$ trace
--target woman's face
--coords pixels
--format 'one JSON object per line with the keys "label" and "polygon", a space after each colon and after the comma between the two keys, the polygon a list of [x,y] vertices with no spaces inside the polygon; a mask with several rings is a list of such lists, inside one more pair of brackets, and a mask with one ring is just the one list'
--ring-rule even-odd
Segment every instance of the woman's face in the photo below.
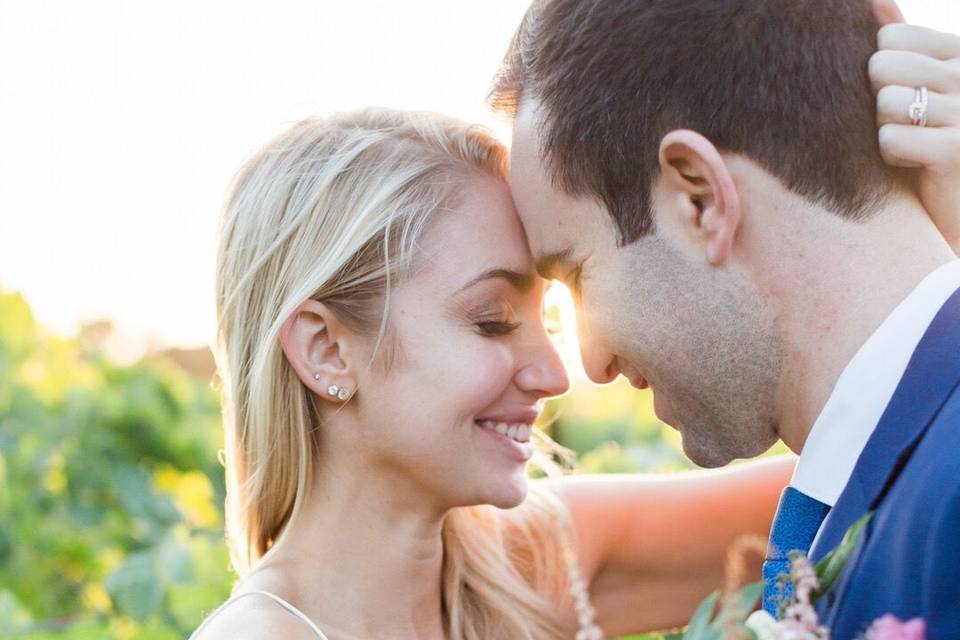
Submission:
{"label": "woman's face", "polygon": [[370,432],[364,448],[375,453],[370,463],[414,485],[414,493],[430,495],[441,508],[486,503],[506,508],[520,504],[527,490],[526,462],[532,454],[530,427],[538,415],[542,399],[568,391],[568,377],[541,320],[545,281],[538,277],[506,183],[492,178],[478,177],[467,180],[453,210],[437,212],[418,247],[420,265],[415,275],[393,289],[390,300],[389,339],[381,350],[387,354],[396,345],[396,359],[387,371],[375,365],[359,374],[357,404],[361,426]]}

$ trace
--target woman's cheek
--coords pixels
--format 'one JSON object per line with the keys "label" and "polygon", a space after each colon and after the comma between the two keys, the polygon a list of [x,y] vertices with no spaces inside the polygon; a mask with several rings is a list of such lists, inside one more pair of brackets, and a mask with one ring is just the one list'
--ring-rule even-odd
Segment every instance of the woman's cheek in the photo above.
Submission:
{"label": "woman's cheek", "polygon": [[458,389],[463,393],[466,411],[476,414],[491,407],[506,391],[513,377],[513,356],[505,344],[498,343],[496,339],[480,338],[481,342],[464,351],[450,349],[448,356],[455,364],[456,368],[451,368],[451,374],[443,386],[449,390]]}

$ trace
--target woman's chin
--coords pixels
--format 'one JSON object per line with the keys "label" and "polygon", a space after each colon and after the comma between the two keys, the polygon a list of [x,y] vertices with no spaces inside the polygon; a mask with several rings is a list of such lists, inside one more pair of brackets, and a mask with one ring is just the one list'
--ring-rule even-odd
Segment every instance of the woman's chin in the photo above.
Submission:
{"label": "woman's chin", "polygon": [[484,474],[484,479],[476,478],[474,482],[465,482],[465,478],[461,477],[460,490],[467,489],[466,493],[461,493],[457,496],[448,496],[448,500],[452,498],[452,502],[448,502],[449,508],[483,505],[488,505],[503,509],[510,509],[520,505],[526,498],[530,486],[525,467],[507,475]]}
{"label": "woman's chin", "polygon": [[508,483],[501,486],[490,492],[486,503],[501,509],[510,509],[519,506],[526,498],[528,491],[528,481],[525,475],[521,478],[513,479]]}

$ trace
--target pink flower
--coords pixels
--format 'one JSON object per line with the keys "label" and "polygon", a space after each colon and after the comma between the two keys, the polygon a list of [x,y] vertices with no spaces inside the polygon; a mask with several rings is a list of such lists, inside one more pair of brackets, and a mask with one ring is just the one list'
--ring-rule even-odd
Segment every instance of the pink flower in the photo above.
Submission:
{"label": "pink flower", "polygon": [[904,622],[892,615],[888,614],[875,621],[866,632],[866,640],[926,640],[926,628],[925,623],[920,617]]}

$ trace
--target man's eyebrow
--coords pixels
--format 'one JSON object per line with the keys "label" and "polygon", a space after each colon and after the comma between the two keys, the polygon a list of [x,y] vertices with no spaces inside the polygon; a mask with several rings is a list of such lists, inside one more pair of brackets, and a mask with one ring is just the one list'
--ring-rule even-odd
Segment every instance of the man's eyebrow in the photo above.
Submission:
{"label": "man's eyebrow", "polygon": [[495,268],[484,272],[470,281],[459,290],[458,293],[463,291],[483,281],[495,278],[501,278],[506,280],[519,292],[523,294],[527,293],[532,289],[534,282],[534,278],[529,274],[519,272],[511,269]]}
{"label": "man's eyebrow", "polygon": [[568,248],[563,250],[555,252],[542,256],[537,262],[536,268],[538,273],[545,279],[554,279],[558,277],[557,271],[560,265],[569,262],[572,254],[572,249]]}

